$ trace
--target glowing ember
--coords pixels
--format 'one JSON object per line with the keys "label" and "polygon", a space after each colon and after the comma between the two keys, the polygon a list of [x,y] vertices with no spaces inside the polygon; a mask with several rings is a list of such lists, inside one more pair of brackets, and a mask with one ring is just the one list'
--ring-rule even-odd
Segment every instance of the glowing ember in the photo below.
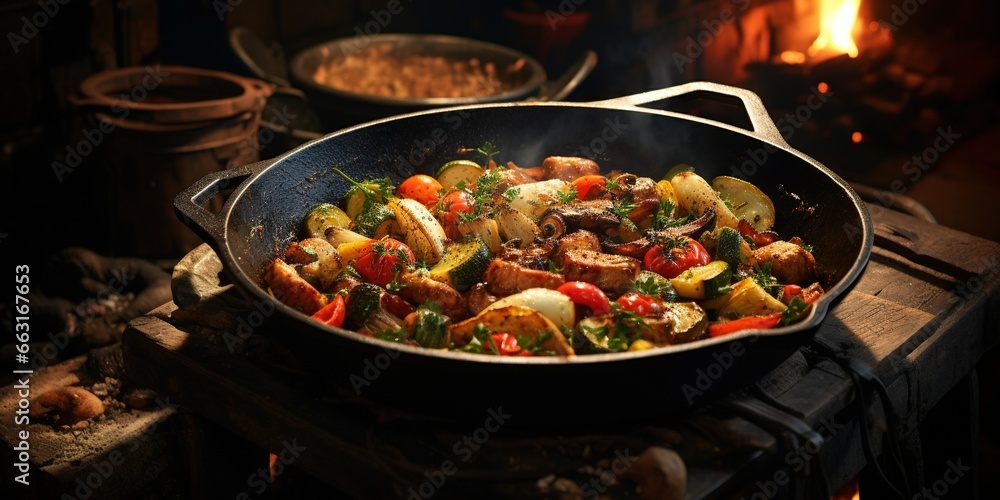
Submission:
{"label": "glowing ember", "polygon": [[826,94],[829,90],[829,85],[825,82],[819,82],[817,85],[817,90],[821,93]]}
{"label": "glowing ember", "polygon": [[851,137],[852,142],[856,144],[861,142],[863,139],[863,134],[858,131],[854,131]]}
{"label": "glowing ember", "polygon": [[852,37],[853,28],[857,20],[860,0],[821,0],[820,9],[820,34],[810,47],[808,52],[810,56],[814,56],[822,51],[827,50],[839,53],[846,53],[852,58],[858,56],[858,49]]}

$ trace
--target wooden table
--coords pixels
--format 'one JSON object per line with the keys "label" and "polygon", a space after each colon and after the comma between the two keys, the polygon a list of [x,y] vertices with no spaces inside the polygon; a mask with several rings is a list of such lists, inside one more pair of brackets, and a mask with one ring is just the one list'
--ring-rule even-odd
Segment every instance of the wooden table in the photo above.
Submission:
{"label": "wooden table", "polygon": [[[603,491],[615,497],[638,497],[635,483],[649,478],[626,470],[644,450],[656,447],[674,451],[684,460],[687,498],[805,498],[809,491],[832,490],[860,475],[863,490],[877,493],[873,498],[892,498],[879,478],[879,468],[898,490],[910,490],[907,499],[922,492],[954,498],[973,498],[976,492],[978,423],[976,366],[986,349],[997,342],[1000,245],[874,205],[869,205],[876,231],[875,247],[868,265],[852,290],[833,308],[812,339],[770,373],[744,390],[685,415],[606,428],[552,430],[542,433],[492,426],[486,412],[482,421],[459,424],[431,420],[371,405],[297,370],[285,360],[279,347],[255,333],[235,343],[223,333],[245,305],[227,292],[205,304],[181,308],[173,302],[131,322],[123,340],[130,382],[165,392],[183,406],[276,454],[346,496],[367,497],[486,497],[558,496],[544,491],[566,486],[588,499]],[[893,409],[889,412],[867,372],[884,385]],[[871,467],[865,455],[865,428],[880,468]],[[891,451],[901,451],[905,480],[891,465]],[[197,309],[225,311],[184,325]],[[196,263],[210,272],[218,261],[201,254]],[[857,386],[849,368],[852,361],[859,374]],[[475,454],[460,443],[479,444]]]}

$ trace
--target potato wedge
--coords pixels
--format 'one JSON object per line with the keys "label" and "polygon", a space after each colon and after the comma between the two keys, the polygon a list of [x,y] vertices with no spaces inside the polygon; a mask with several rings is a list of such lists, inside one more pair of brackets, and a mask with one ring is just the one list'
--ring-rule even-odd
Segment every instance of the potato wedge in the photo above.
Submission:
{"label": "potato wedge", "polygon": [[697,216],[703,214],[710,208],[715,209],[717,225],[736,228],[739,221],[735,215],[722,200],[719,195],[705,179],[693,172],[680,172],[671,181],[679,206],[684,213],[693,214]]}
{"label": "potato wedge", "polygon": [[536,338],[545,332],[552,332],[551,337],[540,346],[546,349],[550,350],[561,356],[570,356],[575,355],[572,347],[560,330],[554,323],[538,311],[524,306],[511,305],[504,307],[485,310],[476,316],[455,324],[451,326],[450,335],[456,346],[465,346],[473,339],[473,332],[478,324],[482,324],[491,333],[502,332]]}

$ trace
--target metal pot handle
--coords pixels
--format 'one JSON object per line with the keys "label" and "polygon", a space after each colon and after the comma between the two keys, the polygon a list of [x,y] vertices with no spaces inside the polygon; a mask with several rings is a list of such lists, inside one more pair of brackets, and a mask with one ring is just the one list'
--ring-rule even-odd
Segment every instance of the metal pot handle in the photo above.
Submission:
{"label": "metal pot handle", "polygon": [[213,213],[202,206],[221,192],[238,186],[253,179],[275,162],[277,158],[273,158],[239,167],[213,172],[208,174],[177,195],[174,200],[175,213],[182,223],[194,231],[214,248],[219,248],[224,240],[225,216],[227,212],[224,208],[220,213]]}
{"label": "metal pot handle", "polygon": [[641,107],[683,95],[699,92],[715,93],[737,98],[741,100],[752,125],[752,132],[759,137],[780,146],[788,147],[787,143],[770,117],[761,99],[754,93],[746,89],[705,81],[698,81],[603,101],[594,104],[608,104],[637,106]]}

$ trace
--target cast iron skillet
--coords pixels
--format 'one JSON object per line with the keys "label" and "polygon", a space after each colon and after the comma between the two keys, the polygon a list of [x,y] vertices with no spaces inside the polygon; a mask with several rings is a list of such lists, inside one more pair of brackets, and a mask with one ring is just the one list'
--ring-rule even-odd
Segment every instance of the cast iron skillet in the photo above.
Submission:
{"label": "cast iron skillet", "polygon": [[[238,288],[254,303],[273,302],[274,310],[262,331],[289,344],[307,369],[363,397],[392,406],[436,416],[484,418],[488,409],[502,407],[517,425],[594,422],[670,414],[686,410],[744,386],[774,368],[811,336],[833,302],[848,290],[868,262],[873,240],[872,222],[858,195],[839,176],[786,144],[755,93],[703,81],[605,101],[588,103],[499,103],[426,111],[379,120],[335,132],[267,161],[208,175],[175,198],[176,214],[214,248]],[[822,271],[828,275],[828,290],[802,322],[773,330],[753,331],[646,351],[557,358],[501,357],[432,350],[389,343],[319,324],[271,298],[261,284],[264,267],[296,236],[301,218],[317,203],[339,199],[349,184],[330,169],[337,166],[356,179],[388,175],[397,181],[415,172],[432,173],[459,148],[478,146],[489,140],[501,150],[500,158],[524,166],[537,165],[545,156],[592,154],[605,172],[616,168],[657,178],[678,162],[692,165],[706,178],[737,172],[769,194],[779,211],[775,228],[782,236],[800,235],[812,248]],[[754,130],[749,131],[710,120],[642,107],[692,92],[710,92],[739,98],[746,108]],[[212,214],[200,206],[212,196],[233,188],[220,214]]]}

